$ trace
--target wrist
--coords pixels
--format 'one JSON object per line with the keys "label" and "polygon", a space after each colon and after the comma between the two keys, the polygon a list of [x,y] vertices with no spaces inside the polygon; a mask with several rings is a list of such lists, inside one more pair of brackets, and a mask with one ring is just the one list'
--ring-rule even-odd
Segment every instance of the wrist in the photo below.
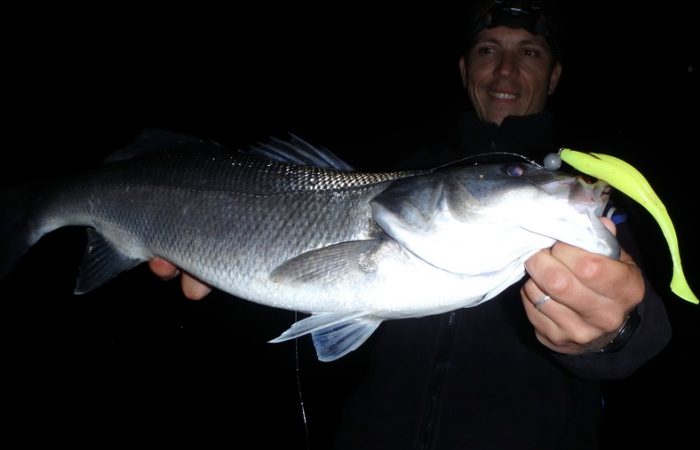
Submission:
{"label": "wrist", "polygon": [[615,353],[624,347],[631,338],[638,327],[641,320],[639,313],[636,306],[628,315],[614,336],[603,346],[599,348],[595,348],[590,351],[593,353]]}

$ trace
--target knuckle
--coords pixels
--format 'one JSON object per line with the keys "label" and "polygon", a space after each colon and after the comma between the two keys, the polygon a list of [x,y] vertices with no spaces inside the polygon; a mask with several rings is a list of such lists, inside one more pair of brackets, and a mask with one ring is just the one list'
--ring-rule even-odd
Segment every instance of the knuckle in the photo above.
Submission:
{"label": "knuckle", "polygon": [[538,251],[527,259],[525,262],[525,267],[528,272],[533,272],[531,271],[536,270],[539,265],[540,259],[541,259],[542,251]]}
{"label": "knuckle", "polygon": [[546,334],[547,339],[553,344],[558,347],[566,347],[570,346],[572,341],[568,335],[562,332],[553,332]]}
{"label": "knuckle", "polygon": [[586,344],[590,342],[593,339],[591,339],[587,336],[581,333],[576,333],[570,336],[570,342],[577,345],[581,346]]}
{"label": "knuckle", "polygon": [[590,281],[600,278],[604,273],[607,261],[604,256],[591,253],[589,253],[580,257],[576,264],[575,269],[577,275],[584,283]]}
{"label": "knuckle", "polygon": [[627,297],[633,300],[633,305],[639,304],[642,300],[645,294],[645,289],[646,289],[641,273],[638,268],[635,267],[635,269],[632,275],[633,281],[626,283],[627,291]]}
{"label": "knuckle", "polygon": [[614,315],[610,314],[601,316],[601,317],[597,323],[598,327],[603,331],[607,333],[610,333],[618,330],[625,318],[621,315]]}
{"label": "knuckle", "polygon": [[572,331],[569,336],[570,341],[578,346],[582,346],[588,344],[593,341],[597,338],[599,333],[593,332],[593,330],[587,328],[585,329],[577,329]]}
{"label": "knuckle", "polygon": [[550,270],[545,273],[543,278],[549,292],[556,297],[566,297],[567,293],[571,291],[574,287],[573,279],[562,269],[555,268]]}
{"label": "knuckle", "polygon": [[557,339],[551,340],[556,347],[561,348],[571,348],[576,346],[575,342],[568,338],[567,338],[562,337]]}

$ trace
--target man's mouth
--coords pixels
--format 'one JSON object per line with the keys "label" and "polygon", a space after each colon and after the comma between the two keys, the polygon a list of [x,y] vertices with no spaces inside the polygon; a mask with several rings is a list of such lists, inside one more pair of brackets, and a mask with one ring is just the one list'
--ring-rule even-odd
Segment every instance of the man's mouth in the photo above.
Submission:
{"label": "man's mouth", "polygon": [[500,100],[514,100],[517,98],[515,94],[497,91],[488,91],[488,92],[490,96]]}

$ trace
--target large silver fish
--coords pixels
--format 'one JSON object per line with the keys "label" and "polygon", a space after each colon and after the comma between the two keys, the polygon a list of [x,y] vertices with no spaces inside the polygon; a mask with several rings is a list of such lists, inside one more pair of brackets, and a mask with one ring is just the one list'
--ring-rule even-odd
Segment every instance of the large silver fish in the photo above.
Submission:
{"label": "large silver fish", "polygon": [[561,241],[617,259],[620,251],[615,237],[598,221],[609,196],[604,182],[589,183],[580,178],[525,162],[503,164],[453,165],[433,170],[371,173],[351,171],[325,149],[315,149],[299,139],[257,147],[266,159],[183,138],[174,146],[158,144],[149,152],[140,144],[119,153],[94,171],[5,196],[1,220],[0,277],[6,274],[29,247],[47,233],[64,226],[87,226],[88,241],[75,292],[83,294],[153,256],[161,256],[207,283],[226,292],[257,303],[311,314],[270,342],[280,342],[311,333],[319,360],[335,360],[360,346],[384,320],[424,316],[477,305],[488,300],[524,276],[524,262],[532,253]]}

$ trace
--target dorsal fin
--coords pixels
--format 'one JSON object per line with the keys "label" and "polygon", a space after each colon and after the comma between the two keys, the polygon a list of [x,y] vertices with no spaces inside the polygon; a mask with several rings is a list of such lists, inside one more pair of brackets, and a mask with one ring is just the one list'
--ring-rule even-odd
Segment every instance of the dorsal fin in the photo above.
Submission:
{"label": "dorsal fin", "polygon": [[295,135],[290,133],[291,138],[288,142],[278,138],[272,137],[265,143],[259,142],[256,144],[249,146],[247,154],[258,156],[275,161],[290,164],[304,165],[337,170],[342,171],[354,171],[353,167],[348,164],[329,150],[324,147],[317,148]]}
{"label": "dorsal fin", "polygon": [[222,150],[222,146],[216,142],[202,139],[189,135],[161,129],[143,129],[136,137],[132,143],[107,157],[104,162],[113,162],[126,160],[165,150],[182,149],[188,148],[193,150],[210,149]]}

